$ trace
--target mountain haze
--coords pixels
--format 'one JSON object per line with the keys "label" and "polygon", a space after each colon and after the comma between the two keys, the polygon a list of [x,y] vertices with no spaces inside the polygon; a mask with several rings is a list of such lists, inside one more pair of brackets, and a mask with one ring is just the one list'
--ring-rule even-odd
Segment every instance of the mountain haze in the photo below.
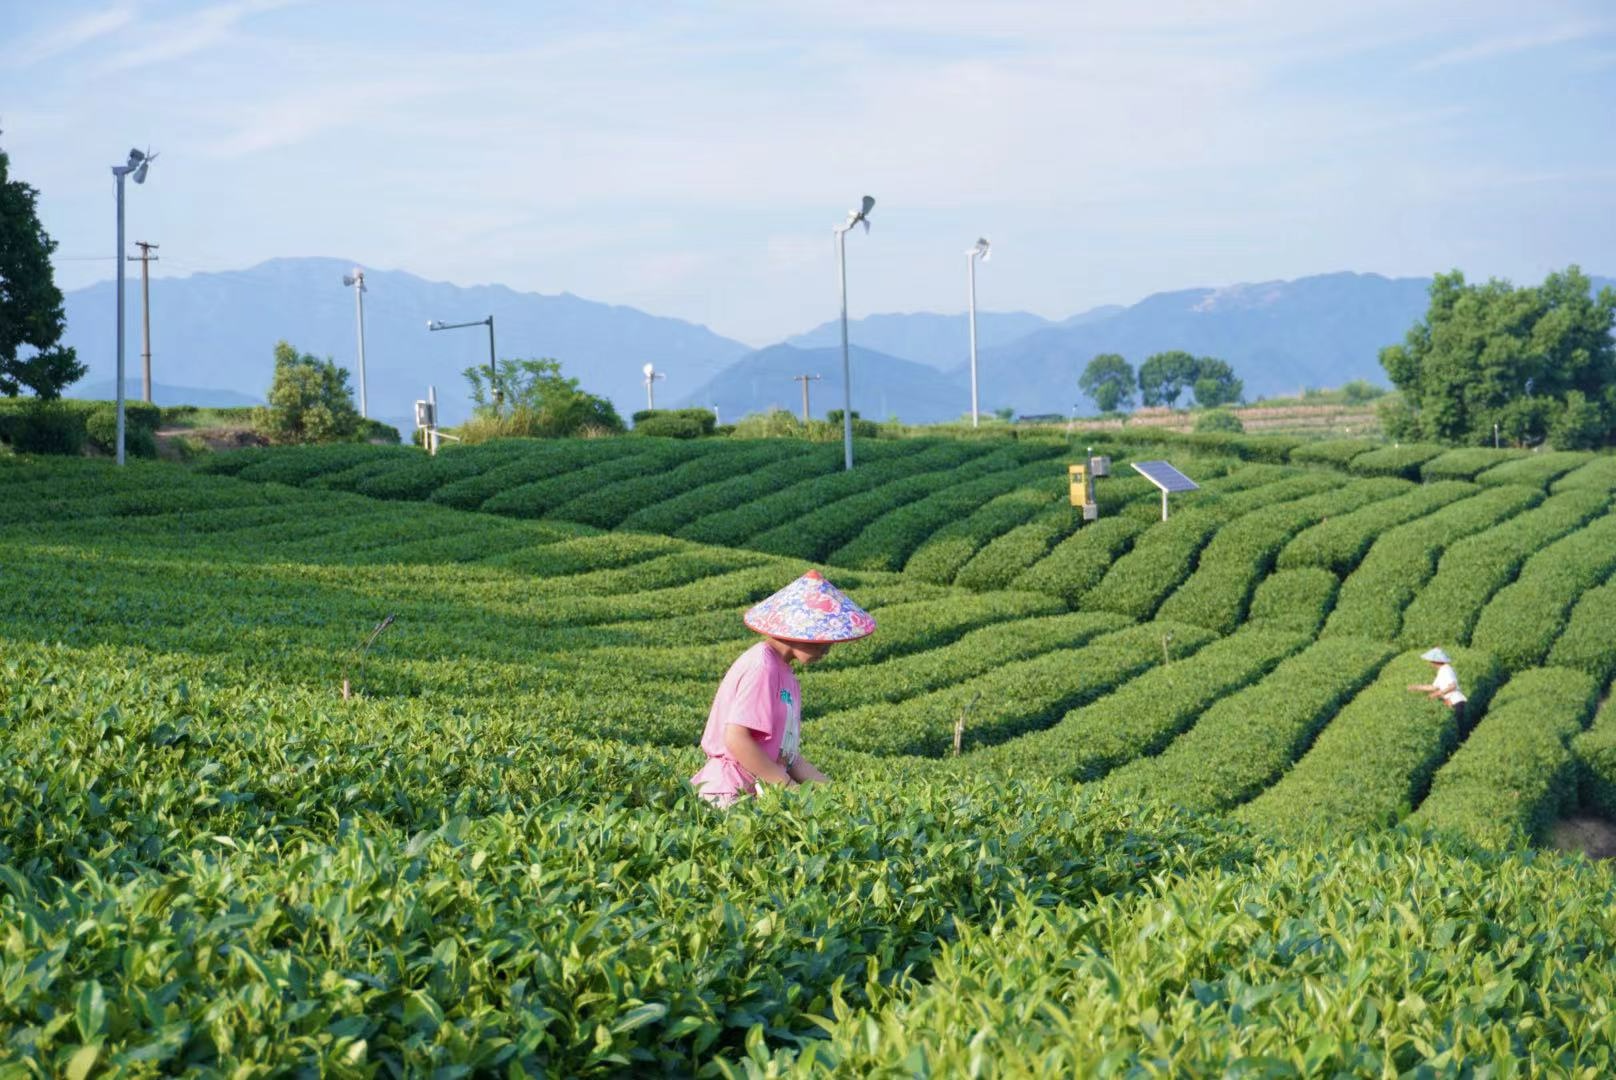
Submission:
{"label": "mountain haze", "polygon": [[[881,353],[946,370],[969,360],[969,330],[967,314],[922,313],[878,314],[849,321],[849,342]],[[1023,312],[979,312],[977,316],[978,351],[988,346],[1005,344],[1055,324],[1037,315]],[[840,347],[840,322],[838,318],[786,339],[785,344],[804,349]]]}
{"label": "mountain haze", "polygon": [[[688,386],[708,378],[751,349],[692,323],[571,296],[521,293],[500,285],[463,287],[402,272],[365,269],[366,364],[370,415],[410,430],[414,401],[436,384],[443,421],[455,424],[470,412],[462,369],[488,361],[486,326],[428,333],[426,321],[464,322],[493,315],[500,357],[553,357],[589,391],[609,397],[626,416],[643,400],[642,365],[652,361]],[[349,369],[357,403],[359,386],[353,289],[341,285],[354,263],[333,258],[281,258],[244,270],[151,280],[153,377],[164,384],[227,391],[261,400],[273,379],[273,346],[279,339]],[[63,339],[91,369],[82,384],[115,385],[115,285],[105,282],[66,294],[67,332]],[[128,280],[126,294],[126,376],[138,379],[140,368],[140,285],[137,277]]]}

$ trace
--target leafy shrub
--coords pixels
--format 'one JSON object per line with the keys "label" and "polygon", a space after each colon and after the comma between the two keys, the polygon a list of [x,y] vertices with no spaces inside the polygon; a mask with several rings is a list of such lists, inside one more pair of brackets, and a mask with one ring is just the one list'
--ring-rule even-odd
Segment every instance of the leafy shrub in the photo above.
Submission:
{"label": "leafy shrub", "polygon": [[1289,460],[1295,463],[1332,465],[1344,469],[1351,460],[1360,455],[1383,447],[1384,443],[1377,440],[1364,438],[1346,438],[1342,439],[1329,439],[1300,444],[1289,454]]}
{"label": "leafy shrub", "polygon": [[[1201,812],[1224,810],[1245,802],[1269,786],[1297,760],[1336,713],[1372,680],[1393,651],[1387,645],[1350,638],[1322,639],[1278,666],[1262,680],[1215,703],[1161,753],[1126,765],[1104,779],[1103,789],[1120,795],[1147,798]],[[1320,575],[1324,571],[1300,570],[1275,575]]]}
{"label": "leafy shrub", "polygon": [[353,401],[347,371],[328,359],[321,361],[308,354],[301,354],[285,341],[279,341],[274,348],[274,377],[267,396],[268,407],[255,413],[255,426],[273,441],[279,443],[314,443],[346,440],[355,437],[360,429],[360,417]]}
{"label": "leafy shrub", "polygon": [[1567,490],[1586,489],[1609,493],[1616,490],[1616,454],[1600,454],[1587,463],[1568,472],[1551,484],[1550,490],[1556,493]]}
{"label": "leafy shrub", "polygon": [[1390,476],[1408,479],[1420,479],[1422,465],[1445,453],[1447,448],[1443,445],[1412,443],[1372,450],[1353,458],[1348,467],[1352,473],[1369,476]]}
{"label": "leafy shrub", "polygon": [[1521,484],[1548,487],[1552,481],[1593,460],[1594,454],[1584,451],[1542,451],[1504,462],[1476,476],[1477,482],[1490,485]]}
{"label": "leafy shrub", "polygon": [[1475,622],[1490,599],[1515,577],[1522,563],[1531,555],[1585,524],[1606,507],[1606,496],[1580,490],[1551,497],[1533,509],[1454,543],[1442,556],[1434,577],[1408,604],[1400,640],[1410,647],[1424,641],[1469,641]]}
{"label": "leafy shrub", "polygon": [[1317,634],[1330,610],[1339,587],[1339,579],[1329,570],[1315,568],[1283,569],[1270,575],[1259,584],[1253,597],[1247,623],[1258,628],[1289,631],[1312,636]]}
{"label": "leafy shrub", "polygon": [[1528,844],[1545,840],[1550,824],[1577,804],[1578,775],[1569,743],[1588,724],[1601,688],[1587,673],[1559,668],[1539,668],[1518,673],[1500,689],[1484,719],[1433,777],[1430,794],[1410,820],[1413,825],[1455,832],[1488,848]]}
{"label": "leafy shrub", "polygon": [[1276,564],[1282,568],[1309,566],[1323,567],[1338,575],[1350,573],[1359,563],[1370,546],[1387,529],[1424,516],[1447,504],[1478,491],[1474,485],[1450,482],[1426,485],[1346,514],[1331,517],[1304,530],[1291,540],[1280,553]]}
{"label": "leafy shrub", "polygon": [[[1424,794],[1437,767],[1458,743],[1459,731],[1449,706],[1406,689],[1407,685],[1429,682],[1431,666],[1412,652],[1394,659],[1370,688],[1356,696],[1320,734],[1310,750],[1278,782],[1234,813],[1237,819],[1267,831],[1293,837],[1321,830],[1342,833],[1388,826],[1403,818]],[[1449,649],[1469,702],[1466,712],[1471,720],[1484,711],[1503,670],[1489,654],[1453,647]]]}
{"label": "leafy shrub", "polygon": [[1232,411],[1225,409],[1209,409],[1197,417],[1194,427],[1195,434],[1220,433],[1243,433],[1245,429],[1241,421]]}
{"label": "leafy shrub", "polygon": [[1483,609],[1470,640],[1473,646],[1493,652],[1508,670],[1520,671],[1541,663],[1564,625],[1567,614],[1577,598],[1616,571],[1616,517],[1606,516],[1552,544],[1527,560],[1515,582],[1503,588]]}
{"label": "leafy shrub", "polygon": [[1616,626],[1616,580],[1582,594],[1576,601],[1565,627],[1550,650],[1547,659],[1549,665],[1580,670],[1592,676],[1600,687],[1608,686],[1616,675],[1616,637],[1610,630]]}
{"label": "leafy shrub", "polygon": [[748,472],[729,476],[639,508],[621,521],[620,528],[639,531],[674,534],[698,519],[730,510],[813,477],[826,475],[843,469],[843,457],[840,448],[784,441],[782,459]]}
{"label": "leafy shrub", "polygon": [[1527,452],[1522,450],[1470,447],[1451,449],[1426,462],[1421,468],[1421,474],[1425,480],[1469,480],[1475,478],[1478,474],[1504,462],[1525,456]]}
{"label": "leafy shrub", "polygon": [[1046,556],[1023,571],[1011,583],[1012,588],[1041,592],[1058,597],[1072,607],[1077,607],[1146,528],[1130,518],[1110,517],[1084,525],[1073,534],[1055,545]]}
{"label": "leafy shrub", "polygon": [[1611,704],[1613,698],[1607,698],[1600,706],[1589,729],[1573,738],[1572,747],[1578,770],[1578,784],[1581,804],[1591,807],[1608,819],[1616,819],[1616,707]]}
{"label": "leafy shrub", "polygon": [[32,407],[15,413],[9,420],[9,438],[13,449],[20,453],[50,454],[75,456],[82,453],[87,436],[83,417],[69,407],[58,402],[34,402]]}
{"label": "leafy shrub", "polygon": [[697,408],[673,410],[642,410],[633,414],[634,432],[643,435],[688,439],[714,435],[717,418],[711,410]]}

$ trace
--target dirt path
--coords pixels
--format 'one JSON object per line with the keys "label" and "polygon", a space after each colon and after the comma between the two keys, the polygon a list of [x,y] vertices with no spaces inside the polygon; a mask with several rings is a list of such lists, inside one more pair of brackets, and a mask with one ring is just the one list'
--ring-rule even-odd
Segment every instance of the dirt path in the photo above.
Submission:
{"label": "dirt path", "polygon": [[1616,825],[1599,817],[1587,814],[1575,814],[1555,824],[1551,831],[1549,841],[1550,846],[1561,851],[1579,851],[1592,858],[1616,858]]}

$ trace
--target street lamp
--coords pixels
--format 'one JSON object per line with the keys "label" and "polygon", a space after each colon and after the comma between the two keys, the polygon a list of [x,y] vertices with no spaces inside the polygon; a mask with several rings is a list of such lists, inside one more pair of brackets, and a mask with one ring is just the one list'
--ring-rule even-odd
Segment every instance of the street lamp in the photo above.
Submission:
{"label": "street lamp", "polygon": [[872,196],[864,195],[859,210],[849,211],[846,222],[834,228],[838,248],[841,301],[841,332],[844,384],[844,408],[843,413],[845,469],[850,471],[853,467],[852,417],[845,261],[845,235],[854,225],[862,223],[867,234],[869,229],[868,216],[876,201]]}
{"label": "street lamp", "polygon": [[364,271],[356,266],[351,274],[343,276],[343,285],[354,288],[356,301],[358,364],[361,416],[368,419],[368,403],[366,383],[364,323],[363,314],[363,293],[367,291],[364,281]]}
{"label": "street lamp", "polygon": [[494,318],[491,314],[484,319],[451,324],[447,324],[436,320],[428,320],[427,328],[430,332],[483,325],[488,326],[489,346],[489,374],[490,388],[494,398],[495,411],[498,413],[503,401],[504,391],[497,368],[495,355]]}
{"label": "street lamp", "polygon": [[968,261],[969,297],[970,368],[971,376],[971,412],[973,429],[979,425],[978,383],[977,372],[976,295],[975,282],[975,270],[978,257],[985,263],[990,257],[990,242],[985,238],[979,238],[975,245],[965,253]]}
{"label": "street lamp", "polygon": [[653,363],[647,362],[642,370],[647,391],[648,410],[654,410],[654,381],[667,378],[665,374],[656,371]]}
{"label": "street lamp", "polygon": [[131,173],[136,184],[143,184],[150,164],[158,155],[131,148],[125,165],[111,167],[116,181],[116,240],[117,244],[116,303],[116,444],[115,455],[116,465],[125,465],[125,418],[124,289],[125,234],[124,221],[124,178]]}

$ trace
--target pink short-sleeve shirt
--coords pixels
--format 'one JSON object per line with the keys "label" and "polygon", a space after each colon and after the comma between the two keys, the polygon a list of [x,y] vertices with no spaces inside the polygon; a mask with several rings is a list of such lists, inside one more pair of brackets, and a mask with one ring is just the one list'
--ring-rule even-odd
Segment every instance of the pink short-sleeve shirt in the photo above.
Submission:
{"label": "pink short-sleeve shirt", "polygon": [[743,652],[726,673],[716,694],[700,745],[709,760],[690,780],[704,798],[724,805],[742,795],[755,793],[756,780],[731,755],[725,745],[725,729],[733,723],[750,729],[765,754],[772,760],[793,764],[800,749],[801,688],[788,663],[763,641]]}

